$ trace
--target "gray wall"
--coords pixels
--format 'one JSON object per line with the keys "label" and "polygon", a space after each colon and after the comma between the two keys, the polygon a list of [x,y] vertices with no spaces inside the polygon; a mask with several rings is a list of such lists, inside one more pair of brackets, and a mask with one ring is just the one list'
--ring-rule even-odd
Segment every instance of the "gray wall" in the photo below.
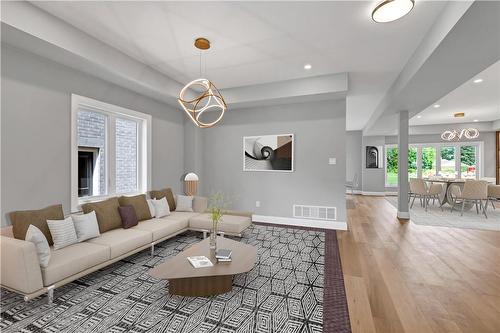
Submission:
{"label": "gray wall", "polygon": [[363,181],[362,178],[362,166],[365,164],[362,164],[362,150],[361,148],[363,143],[362,141],[363,137],[362,135],[362,131],[347,131],[346,134],[346,181],[352,181],[356,174],[358,178],[358,186],[354,189],[361,190]]}
{"label": "gray wall", "polygon": [[175,191],[180,191],[180,177],[184,170],[184,144],[183,113],[164,104],[46,59],[2,43],[1,57],[2,72],[1,99],[1,161],[2,183],[1,192],[2,226],[7,223],[5,213],[19,209],[33,209],[56,203],[62,203],[66,214],[70,208],[70,112],[71,92],[152,115],[152,188],[172,186]]}
{"label": "gray wall", "polygon": [[[373,169],[366,169],[366,146],[384,146],[385,142],[385,136],[364,136],[362,139],[361,153],[362,155],[361,161],[362,165],[362,191],[367,192],[385,192],[385,168],[384,163],[381,168]],[[384,154],[384,151],[379,151],[379,154]]]}
{"label": "gray wall", "polygon": [[[345,190],[344,186],[346,171],[345,146],[345,100],[324,102],[304,103],[231,111],[227,112],[222,122],[216,126],[202,131],[202,139],[203,173],[201,179],[205,194],[215,191],[222,191],[230,195],[233,202],[233,208],[252,211],[256,214],[287,217],[292,216],[292,204],[337,206],[337,220],[345,222]],[[295,171],[291,173],[269,172],[243,172],[242,136],[295,133],[294,160]],[[337,157],[337,165],[328,165],[328,157]],[[257,199],[262,203],[260,209],[255,206]]]}

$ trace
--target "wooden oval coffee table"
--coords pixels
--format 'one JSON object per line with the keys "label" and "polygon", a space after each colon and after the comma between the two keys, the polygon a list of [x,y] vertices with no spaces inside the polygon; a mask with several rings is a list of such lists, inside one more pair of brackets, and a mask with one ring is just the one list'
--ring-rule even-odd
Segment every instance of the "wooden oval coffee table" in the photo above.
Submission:
{"label": "wooden oval coffee table", "polygon": [[[149,271],[150,275],[158,279],[165,279],[169,280],[169,293],[182,296],[210,296],[228,292],[232,290],[232,284],[234,275],[244,273],[250,271],[255,265],[257,253],[257,249],[253,246],[218,236],[217,239],[217,247],[232,250],[232,261],[218,263],[213,252],[209,248],[209,238],[206,239],[189,247],[175,256],[167,260]],[[194,268],[186,258],[191,256],[206,256],[213,263],[213,267]]]}

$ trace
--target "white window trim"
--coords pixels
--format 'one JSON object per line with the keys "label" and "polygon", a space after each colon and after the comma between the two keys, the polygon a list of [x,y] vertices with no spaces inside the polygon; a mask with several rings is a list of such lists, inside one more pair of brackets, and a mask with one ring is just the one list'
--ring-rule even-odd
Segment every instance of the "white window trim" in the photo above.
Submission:
{"label": "white window trim", "polygon": [[[459,151],[461,146],[477,146],[476,157],[476,166],[478,166],[476,174],[476,179],[482,179],[484,172],[484,141],[462,141],[460,142],[451,142],[429,143],[415,143],[409,144],[409,148],[417,148],[417,177],[421,177],[422,173],[421,166],[420,167],[422,152],[422,148],[427,147],[431,147],[436,149],[436,175],[439,171],[441,163],[441,147],[455,147],[455,167],[458,172],[458,177],[461,178],[461,173],[460,160],[457,156],[457,151]],[[385,166],[384,171],[384,182],[386,188],[395,188],[399,186],[399,184],[392,185],[387,183],[387,148],[398,148],[398,144],[386,144],[384,147],[384,162]]]}
{"label": "white window trim", "polygon": [[140,148],[138,154],[138,191],[133,193],[125,193],[131,195],[145,193],[151,188],[152,162],[152,148],[151,144],[152,140],[152,119],[151,115],[110,104],[86,97],[74,94],[71,94],[71,187],[70,191],[71,195],[71,211],[76,212],[81,210],[81,203],[96,201],[116,196],[115,190],[115,167],[115,153],[106,149],[106,170],[108,182],[107,187],[107,195],[95,196],[84,198],[78,198],[78,133],[77,126],[78,112],[82,107],[87,110],[92,110],[109,116],[111,126],[107,127],[106,144],[108,148],[110,138],[114,137],[115,131],[114,124],[116,115],[137,120],[142,120],[138,127],[138,135]]}

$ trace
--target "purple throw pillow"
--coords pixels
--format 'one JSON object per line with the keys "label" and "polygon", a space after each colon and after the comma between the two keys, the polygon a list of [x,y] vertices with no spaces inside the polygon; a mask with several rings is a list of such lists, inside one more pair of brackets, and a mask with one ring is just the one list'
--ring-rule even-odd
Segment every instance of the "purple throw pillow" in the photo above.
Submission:
{"label": "purple throw pillow", "polygon": [[136,212],[133,206],[131,205],[124,205],[126,206],[122,206],[118,207],[122,222],[122,228],[127,229],[137,225],[138,224],[138,220]]}

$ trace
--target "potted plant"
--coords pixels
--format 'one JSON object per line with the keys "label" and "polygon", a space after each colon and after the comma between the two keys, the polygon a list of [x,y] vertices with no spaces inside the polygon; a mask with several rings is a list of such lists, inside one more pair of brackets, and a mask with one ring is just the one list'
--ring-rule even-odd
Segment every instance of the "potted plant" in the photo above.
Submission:
{"label": "potted plant", "polygon": [[229,203],[222,192],[216,192],[209,197],[209,207],[208,207],[212,221],[212,229],[210,233],[210,249],[216,250],[217,245],[217,241],[218,225],[224,215],[224,211],[227,207]]}

